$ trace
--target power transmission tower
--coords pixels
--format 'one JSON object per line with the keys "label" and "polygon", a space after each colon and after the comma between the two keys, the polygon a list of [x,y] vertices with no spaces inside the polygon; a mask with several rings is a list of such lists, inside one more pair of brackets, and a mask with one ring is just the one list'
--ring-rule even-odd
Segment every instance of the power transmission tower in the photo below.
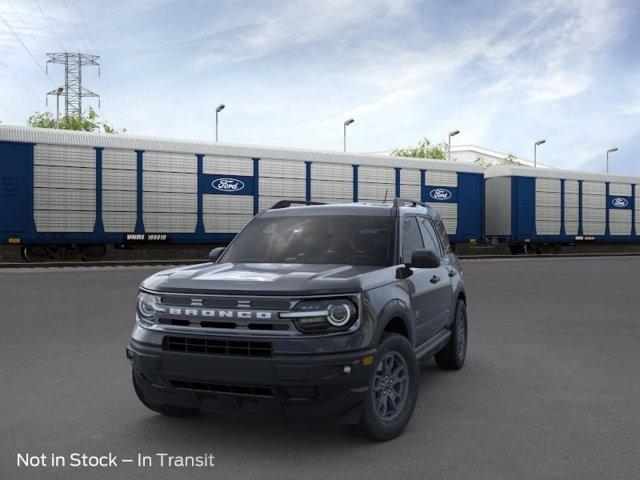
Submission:
{"label": "power transmission tower", "polygon": [[[59,96],[61,95],[65,97],[65,116],[82,116],[82,99],[88,97],[93,97],[97,98],[100,106],[99,95],[84,87],[82,83],[83,78],[82,73],[83,66],[99,66],[98,60],[100,56],[78,53],[48,53],[47,68],[49,63],[56,64],[63,64],[65,67],[65,82],[64,89],[61,93],[60,88],[52,90],[46,94]],[[100,68],[97,73],[100,75]]]}

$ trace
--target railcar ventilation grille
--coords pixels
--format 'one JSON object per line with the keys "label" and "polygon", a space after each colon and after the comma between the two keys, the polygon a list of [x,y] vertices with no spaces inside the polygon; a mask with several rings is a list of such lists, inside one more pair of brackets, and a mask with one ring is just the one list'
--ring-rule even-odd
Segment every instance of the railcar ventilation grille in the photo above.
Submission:
{"label": "railcar ventilation grille", "polygon": [[270,342],[237,341],[208,339],[170,336],[164,338],[163,347],[164,350],[190,353],[195,353],[212,355],[256,357],[271,357],[272,353],[272,346]]}
{"label": "railcar ventilation grille", "polygon": [[224,393],[228,394],[267,397],[275,397],[274,393],[272,389],[268,387],[248,386],[244,386],[221,384],[214,384],[194,381],[172,380],[171,383],[174,388],[212,392],[215,393]]}

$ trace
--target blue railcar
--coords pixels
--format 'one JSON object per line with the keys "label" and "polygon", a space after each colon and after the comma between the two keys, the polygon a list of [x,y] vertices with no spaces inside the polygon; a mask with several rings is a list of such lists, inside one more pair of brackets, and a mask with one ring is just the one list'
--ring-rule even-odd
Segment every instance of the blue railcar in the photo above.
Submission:
{"label": "blue railcar", "polygon": [[359,201],[378,202],[398,196],[427,202],[441,213],[452,243],[477,242],[483,238],[483,171],[475,165],[418,159],[216,143],[67,131],[0,125],[0,243],[13,243],[22,247],[23,258],[34,260],[54,259],[61,249],[77,253],[83,259],[96,259],[104,255],[107,245],[133,245],[137,243],[202,244],[226,244],[258,212],[284,199],[333,203]]}
{"label": "blue railcar", "polygon": [[539,169],[505,166],[496,166],[485,170],[485,193],[486,205],[485,232],[487,240],[509,244],[513,254],[523,252],[530,246],[535,252],[558,252],[563,245],[585,242],[610,243],[636,243],[640,241],[640,182],[640,177],[550,169]]}

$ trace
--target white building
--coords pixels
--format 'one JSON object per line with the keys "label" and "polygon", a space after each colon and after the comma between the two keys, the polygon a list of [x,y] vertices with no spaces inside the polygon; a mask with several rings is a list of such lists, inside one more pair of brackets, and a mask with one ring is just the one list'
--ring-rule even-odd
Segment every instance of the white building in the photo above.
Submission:
{"label": "white building", "polygon": [[[475,145],[452,145],[451,150],[452,159],[466,163],[474,163],[479,157],[484,163],[501,164],[507,158],[508,154],[503,153],[483,147]],[[516,157],[516,161],[524,166],[533,167],[533,161],[519,157]],[[537,162],[537,168],[554,168],[547,165]]]}
{"label": "white building", "polygon": [[[500,165],[507,158],[508,154],[475,145],[452,145],[451,150],[451,159],[463,163],[475,163],[479,157],[484,165]],[[533,161],[519,157],[515,157],[516,161],[523,166],[534,167]],[[537,161],[537,168],[550,169],[555,168]],[[369,154],[380,155],[390,155],[391,151],[381,151],[377,152],[368,152]]]}

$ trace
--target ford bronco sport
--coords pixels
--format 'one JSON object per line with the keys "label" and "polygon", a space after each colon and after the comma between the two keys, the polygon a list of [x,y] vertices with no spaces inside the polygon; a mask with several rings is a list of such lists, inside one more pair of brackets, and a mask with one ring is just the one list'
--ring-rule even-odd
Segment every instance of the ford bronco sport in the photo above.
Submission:
{"label": "ford bronco sport", "polygon": [[257,215],[227,247],[213,249],[208,263],[162,271],[142,281],[138,297],[136,321],[126,355],[133,366],[133,384],[140,401],[151,410],[173,416],[189,416],[203,409],[243,411],[338,419],[362,435],[375,440],[389,440],[402,432],[414,411],[419,389],[419,362],[433,357],[442,369],[460,369],[465,361],[467,338],[466,300],[459,260],[452,254],[440,214],[425,205],[396,198],[392,204],[297,205],[286,200]]}

